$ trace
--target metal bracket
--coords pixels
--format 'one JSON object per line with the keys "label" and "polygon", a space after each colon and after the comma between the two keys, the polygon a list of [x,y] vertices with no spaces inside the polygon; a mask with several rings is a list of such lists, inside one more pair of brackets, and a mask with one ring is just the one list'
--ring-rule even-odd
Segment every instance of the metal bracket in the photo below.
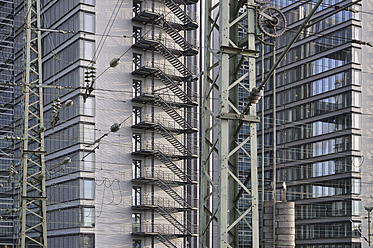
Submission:
{"label": "metal bracket", "polygon": [[39,151],[27,150],[23,150],[24,153],[27,154],[25,153],[29,154],[44,155],[46,154],[46,151]]}
{"label": "metal bracket", "polygon": [[229,46],[221,46],[220,48],[220,52],[235,55],[241,55],[253,57],[257,58],[259,54],[259,51],[247,49],[237,47],[237,48]]}
{"label": "metal bracket", "polygon": [[244,122],[253,122],[258,123],[260,122],[260,118],[257,116],[247,115],[243,115],[241,119],[239,114],[231,113],[221,113],[217,118],[228,120],[240,120]]}

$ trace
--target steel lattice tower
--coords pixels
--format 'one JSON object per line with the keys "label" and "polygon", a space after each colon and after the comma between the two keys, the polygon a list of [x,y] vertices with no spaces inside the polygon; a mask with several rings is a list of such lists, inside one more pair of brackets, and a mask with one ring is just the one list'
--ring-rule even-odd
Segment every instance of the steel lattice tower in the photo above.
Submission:
{"label": "steel lattice tower", "polygon": [[[258,185],[257,166],[257,146],[256,125],[258,121],[255,104],[243,113],[239,106],[238,93],[240,89],[249,93],[251,89],[255,87],[255,58],[258,54],[255,50],[255,8],[253,0],[239,0],[219,1],[207,0],[205,7],[205,53],[203,102],[202,163],[200,189],[200,247],[238,247],[238,222],[245,221],[252,231],[252,247],[259,247]],[[238,162],[238,152],[243,153],[251,165],[251,170],[243,181],[240,174]],[[244,193],[249,195],[249,207],[244,211],[239,211],[239,201]],[[249,131],[244,139],[239,139],[238,135],[243,123],[248,123]],[[238,74],[243,63],[247,64],[249,69],[245,71],[242,76]],[[239,37],[238,31],[239,27],[243,28],[248,35],[244,37]],[[244,84],[244,80],[249,81],[249,89]],[[242,23],[245,19],[248,24],[246,28]],[[212,236],[217,234],[217,238]]]}
{"label": "steel lattice tower", "polygon": [[40,4],[40,0],[27,0],[25,3],[25,18],[24,71],[23,106],[24,110],[23,115],[23,140],[21,154],[21,170],[20,211],[19,240],[19,247],[24,248],[28,244],[38,245],[40,247],[47,247],[46,208],[45,166],[44,132],[45,130],[43,122],[43,100],[42,77],[41,41]]}

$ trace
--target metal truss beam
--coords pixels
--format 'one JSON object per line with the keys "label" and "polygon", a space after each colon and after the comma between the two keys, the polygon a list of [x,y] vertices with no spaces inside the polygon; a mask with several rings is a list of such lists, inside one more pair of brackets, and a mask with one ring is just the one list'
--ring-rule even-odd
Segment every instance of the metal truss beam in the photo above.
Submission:
{"label": "metal truss beam", "polygon": [[[252,106],[248,112],[243,114],[239,105],[239,92],[249,92],[256,85],[255,72],[255,58],[258,54],[255,50],[255,8],[253,0],[228,0],[224,1],[206,0],[205,4],[204,71],[203,87],[202,150],[202,158],[200,189],[200,232],[199,247],[238,247],[238,224],[242,223],[248,226],[252,232],[252,247],[259,248],[258,189],[257,162],[256,106]],[[240,160],[250,163],[249,171],[242,172],[238,162]],[[245,28],[247,37],[240,39],[238,29],[248,20]],[[238,132],[239,122],[248,123],[246,133]],[[245,192],[245,210],[239,204]],[[246,66],[241,74],[243,62]],[[250,180],[244,180],[249,174]]]}
{"label": "metal truss beam", "polygon": [[24,248],[30,245],[41,247],[47,247],[46,207],[45,168],[44,128],[43,119],[43,101],[42,78],[41,36],[40,9],[40,0],[25,0],[25,19],[24,30],[25,34],[24,47],[24,72],[23,79],[24,83],[23,106],[23,139],[21,151],[21,168],[20,211],[19,238],[18,247]]}

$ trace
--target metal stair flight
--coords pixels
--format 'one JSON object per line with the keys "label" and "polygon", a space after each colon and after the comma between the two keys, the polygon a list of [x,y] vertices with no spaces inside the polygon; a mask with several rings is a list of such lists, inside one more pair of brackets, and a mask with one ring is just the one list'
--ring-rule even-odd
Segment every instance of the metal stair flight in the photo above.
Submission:
{"label": "metal stair flight", "polygon": [[182,10],[178,4],[177,4],[172,0],[164,0],[165,3],[168,8],[182,21],[184,25],[189,25],[187,24],[193,23],[193,20]]}
{"label": "metal stair flight", "polygon": [[162,152],[158,151],[155,155],[161,162],[177,176],[183,181],[191,181],[191,179],[187,177],[183,171],[170,159],[165,155]]}
{"label": "metal stair flight", "polygon": [[180,88],[172,79],[161,70],[157,70],[159,71],[155,72],[155,76],[160,79],[163,83],[164,85],[168,86],[168,90],[169,88],[182,102],[187,103],[194,103],[194,101],[181,89]]}
{"label": "metal stair flight", "polygon": [[192,208],[192,206],[171,187],[163,179],[159,178],[158,179],[156,183],[156,184],[172,198],[182,206],[189,208]]}
{"label": "metal stair flight", "polygon": [[161,241],[167,248],[181,248],[179,247],[174,244],[168,239],[161,234],[159,233],[157,233],[157,239]]}
{"label": "metal stair flight", "polygon": [[193,156],[193,154],[173,135],[163,126],[161,124],[157,124],[155,127],[156,132],[157,131],[180,152],[184,155],[189,156]]}
{"label": "metal stair flight", "polygon": [[155,103],[159,106],[173,119],[183,128],[186,129],[193,129],[193,128],[190,123],[187,122],[175,109],[175,108],[168,103],[162,98],[158,95],[156,95],[155,98]]}
{"label": "metal stair flight", "polygon": [[169,212],[164,208],[160,206],[156,209],[158,213],[168,221],[180,231],[181,233],[191,235],[190,231],[179,221]]}
{"label": "metal stair flight", "polygon": [[187,77],[191,77],[193,76],[191,71],[172,53],[165,45],[160,42],[158,42],[155,46],[155,47],[159,53],[160,53],[177,69],[183,76]]}
{"label": "metal stair flight", "polygon": [[165,20],[163,20],[163,28],[170,37],[185,51],[191,50],[194,48],[188,43],[190,42],[186,41],[184,37],[176,30],[175,30],[169,22]]}

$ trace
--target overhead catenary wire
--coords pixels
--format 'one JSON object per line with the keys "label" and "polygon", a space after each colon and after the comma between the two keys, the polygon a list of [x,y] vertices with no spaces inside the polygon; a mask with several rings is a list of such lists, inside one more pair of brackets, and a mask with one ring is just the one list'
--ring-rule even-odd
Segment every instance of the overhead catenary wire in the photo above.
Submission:
{"label": "overhead catenary wire", "polygon": [[112,26],[113,26],[119,12],[124,1],[125,0],[118,0],[115,6],[107,23],[103,33],[93,55],[89,65],[88,66],[91,64],[94,64],[101,52],[103,48],[105,43],[108,36],[106,36],[110,33]]}

